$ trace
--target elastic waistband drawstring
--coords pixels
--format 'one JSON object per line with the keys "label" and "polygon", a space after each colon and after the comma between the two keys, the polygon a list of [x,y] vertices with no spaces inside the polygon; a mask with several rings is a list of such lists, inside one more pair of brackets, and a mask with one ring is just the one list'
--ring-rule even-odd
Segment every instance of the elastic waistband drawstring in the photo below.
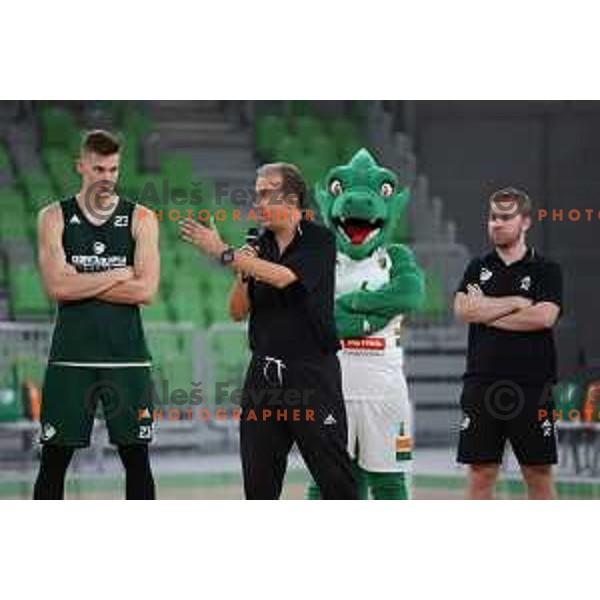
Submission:
{"label": "elastic waistband drawstring", "polygon": [[283,360],[268,356],[264,356],[265,364],[263,370],[263,374],[268,383],[272,384],[272,383],[268,375],[268,370],[270,365],[275,364],[277,368],[277,377],[279,386],[283,386],[283,378],[282,369],[287,368]]}

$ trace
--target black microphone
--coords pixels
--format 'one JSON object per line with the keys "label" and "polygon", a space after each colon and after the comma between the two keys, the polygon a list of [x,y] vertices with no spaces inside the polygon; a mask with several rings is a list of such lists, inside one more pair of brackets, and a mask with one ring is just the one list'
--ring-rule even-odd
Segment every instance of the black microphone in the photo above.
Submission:
{"label": "black microphone", "polygon": [[[245,244],[255,250],[258,255],[259,247],[259,231],[257,227],[252,227],[247,230],[245,240]],[[244,275],[242,277],[242,282],[247,283],[251,277]]]}

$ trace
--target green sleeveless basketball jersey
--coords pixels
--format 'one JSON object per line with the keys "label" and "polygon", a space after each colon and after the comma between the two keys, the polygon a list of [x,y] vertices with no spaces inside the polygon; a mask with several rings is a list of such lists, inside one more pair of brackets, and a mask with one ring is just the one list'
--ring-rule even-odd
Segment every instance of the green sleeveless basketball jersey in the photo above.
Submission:
{"label": "green sleeveless basketball jersey", "polygon": [[[115,363],[146,362],[151,358],[147,348],[142,325],[139,306],[113,303],[91,298],[75,301],[59,302],[49,360],[83,363]],[[63,215],[64,229],[62,240],[67,262],[72,265],[81,273],[91,273],[133,265],[135,244],[131,229],[135,204],[121,198],[109,220],[98,226],[91,224],[80,209],[77,200],[73,197],[60,203]]]}

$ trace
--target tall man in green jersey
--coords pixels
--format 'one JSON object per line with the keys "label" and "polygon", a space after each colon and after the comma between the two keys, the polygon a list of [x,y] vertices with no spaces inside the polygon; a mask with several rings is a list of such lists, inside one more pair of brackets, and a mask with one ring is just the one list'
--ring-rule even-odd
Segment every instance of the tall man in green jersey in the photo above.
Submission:
{"label": "tall man in green jersey", "polygon": [[76,448],[88,446],[98,401],[102,404],[110,441],[116,445],[126,473],[126,499],[154,499],[155,493],[147,446],[152,436],[152,404],[151,359],[144,336],[139,306],[150,302],[156,293],[159,280],[158,227],[155,214],[149,210],[117,196],[114,189],[119,173],[120,142],[107,131],[96,130],[85,134],[78,163],[82,184],[79,194],[63,201],[50,204],[40,211],[38,221],[39,266],[46,290],[58,304],[56,323],[42,391],[41,436],[43,447],[39,473],[34,487],[34,499],[63,499],[65,473]]}

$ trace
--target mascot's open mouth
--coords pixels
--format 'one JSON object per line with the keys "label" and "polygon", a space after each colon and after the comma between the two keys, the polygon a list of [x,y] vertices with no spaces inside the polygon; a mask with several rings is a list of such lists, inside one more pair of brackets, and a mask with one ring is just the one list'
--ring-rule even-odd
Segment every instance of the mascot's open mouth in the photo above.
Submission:
{"label": "mascot's open mouth", "polygon": [[334,224],[337,230],[353,245],[359,245],[368,242],[376,236],[383,226],[383,219],[374,219],[370,220],[355,218],[348,218],[340,217],[334,220]]}

